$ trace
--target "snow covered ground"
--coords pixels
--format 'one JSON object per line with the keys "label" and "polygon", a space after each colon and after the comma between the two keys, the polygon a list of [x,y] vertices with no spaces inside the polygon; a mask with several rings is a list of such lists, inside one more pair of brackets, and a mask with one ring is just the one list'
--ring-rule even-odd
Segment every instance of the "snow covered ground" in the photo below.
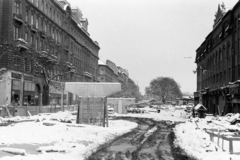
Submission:
{"label": "snow covered ground", "polygon": [[187,118],[191,115],[187,114],[184,110],[161,110],[161,112],[159,113],[150,112],[148,113],[142,113],[144,114],[138,113],[137,114],[135,113],[124,114],[122,115],[114,114],[114,116],[127,117],[134,117],[149,118],[153,119],[157,121],[166,120],[175,122],[174,121],[182,122],[186,121],[186,117]]}
{"label": "snow covered ground", "polygon": [[[188,156],[193,157],[200,160],[240,160],[240,141],[233,141],[233,154],[229,154],[229,142],[225,140],[219,139],[219,146],[217,137],[215,137],[213,142],[210,141],[210,135],[204,131],[207,129],[219,131],[238,130],[237,134],[240,134],[240,126],[234,125],[230,125],[228,119],[232,118],[221,117],[217,118],[214,117],[202,119],[197,118],[193,119],[189,119],[191,113],[187,113],[183,110],[177,110],[171,109],[169,110],[162,110],[161,113],[141,114],[137,114],[117,115],[120,116],[129,116],[136,117],[151,118],[157,121],[164,120],[176,121],[180,122],[184,122],[177,125],[174,129],[175,135],[176,135],[175,146],[182,148]],[[230,132],[229,134],[234,134]],[[223,143],[223,148],[221,147]]]}
{"label": "snow covered ground", "polygon": [[[109,120],[109,127],[107,128],[95,126],[71,123],[61,123],[61,121],[70,121],[75,122],[76,115],[73,115],[69,112],[60,112],[53,114],[46,114],[38,115],[22,119],[21,117],[16,117],[7,120],[29,120],[29,122],[13,123],[12,125],[0,127],[0,159],[7,160],[7,159],[12,160],[35,160],[39,159],[50,160],[62,160],[60,159],[77,160],[86,158],[101,145],[112,140],[116,137],[132,130],[137,127],[137,124],[132,122],[121,120],[115,120],[113,121]],[[165,120],[183,122],[177,125],[174,131],[176,135],[175,145],[180,147],[190,156],[204,160],[224,160],[229,159],[234,160],[240,159],[240,142],[234,142],[234,153],[229,155],[229,143],[224,141],[224,151],[217,145],[217,141],[216,137],[213,144],[210,140],[210,136],[203,130],[207,128],[210,129],[225,130],[226,126],[218,124],[224,124],[220,121],[212,121],[212,123],[207,123],[210,119],[189,119],[190,114],[185,112],[184,110],[175,110],[172,109],[168,110],[163,110],[159,113],[132,114],[122,115],[114,114],[114,116],[120,116],[151,118],[157,121]],[[10,152],[13,151],[23,155],[15,155],[7,153],[6,151]],[[222,144],[222,140],[220,138],[220,144]]]}
{"label": "snow covered ground", "polygon": [[[107,128],[97,126],[83,125],[68,123],[61,123],[55,120],[63,117],[71,119],[72,116],[73,120],[76,115],[74,117],[68,112],[59,112],[59,113],[50,115],[34,116],[30,118],[37,121],[19,123],[9,126],[4,127],[0,127],[0,150],[5,150],[9,151],[9,148],[15,148],[13,150],[24,154],[24,150],[16,150],[16,148],[26,148],[25,152],[26,154],[25,156],[19,155],[14,155],[8,154],[3,151],[0,151],[0,158],[4,160],[10,159],[12,160],[16,159],[17,160],[23,159],[24,160],[42,159],[47,160],[58,160],[62,159],[75,160],[83,159],[88,156],[94,151],[102,144],[112,140],[116,137],[129,131],[138,126],[136,123],[121,120],[113,121],[109,121],[109,127]],[[39,150],[39,153],[36,151]],[[47,152],[52,151],[54,152]]]}
{"label": "snow covered ground", "polygon": [[[187,123],[182,123],[176,126],[174,130],[176,137],[175,141],[175,145],[178,146],[184,150],[187,154],[188,155],[200,160],[239,160],[240,158],[240,142],[238,141],[234,141],[233,144],[233,154],[229,154],[229,142],[225,140],[224,139],[224,143],[221,137],[219,140],[219,144],[218,142],[218,138],[214,137],[213,143],[211,140],[210,142],[210,138],[209,134],[204,131],[206,130],[210,130],[214,131],[218,134],[219,133],[223,133],[227,135],[233,135],[234,133],[229,131],[228,129],[232,130],[230,129],[238,130],[236,125],[230,125],[225,122],[218,119],[219,120],[209,119],[202,119],[194,118],[196,119],[191,119],[186,122]],[[234,132],[237,133],[238,135],[238,132]]]}

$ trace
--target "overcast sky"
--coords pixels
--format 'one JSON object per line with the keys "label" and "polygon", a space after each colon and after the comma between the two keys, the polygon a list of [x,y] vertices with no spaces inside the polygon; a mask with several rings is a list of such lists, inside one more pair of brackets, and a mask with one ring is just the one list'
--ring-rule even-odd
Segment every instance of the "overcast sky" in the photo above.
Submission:
{"label": "overcast sky", "polygon": [[172,77],[181,87],[182,92],[192,92],[196,91],[196,76],[193,72],[196,68],[196,64],[194,63],[196,50],[204,40],[207,35],[212,29],[214,17],[217,10],[218,5],[223,3],[228,7],[232,8],[236,4],[238,0],[152,0],[67,0],[72,4],[77,4],[82,11],[84,18],[87,18],[89,23],[89,32],[92,39],[98,41],[101,48],[99,52],[100,60],[104,62],[108,59],[112,61],[117,65],[128,70],[130,78],[134,80],[139,85],[141,93],[145,93],[145,87],[149,85],[150,81],[155,78],[162,76]]}

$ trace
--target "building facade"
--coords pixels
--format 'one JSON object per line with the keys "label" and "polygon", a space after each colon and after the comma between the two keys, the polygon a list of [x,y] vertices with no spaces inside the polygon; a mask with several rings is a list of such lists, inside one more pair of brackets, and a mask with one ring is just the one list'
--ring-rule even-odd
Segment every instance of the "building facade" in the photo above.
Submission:
{"label": "building facade", "polygon": [[114,71],[112,68],[113,68],[113,65],[114,63],[110,63],[111,64],[112,64],[112,66],[109,66],[109,63],[110,62],[108,59],[106,64],[102,62],[99,62],[98,67],[98,71],[99,81],[102,82],[118,82],[117,76],[118,76]]}
{"label": "building facade", "polygon": [[[97,81],[98,71],[97,73],[99,52],[100,48],[98,43],[91,38],[88,32],[88,20],[83,17],[81,10],[77,7],[71,7],[71,4],[64,0],[0,0],[0,43],[9,42],[19,38],[21,38],[28,42],[36,51],[46,51],[53,56],[57,57],[58,62],[67,63],[75,67],[77,74],[58,77],[55,80],[56,85],[60,85],[60,82],[72,81],[83,82],[93,82]],[[5,68],[9,71],[1,77],[0,88],[1,92],[0,101],[0,105],[7,104],[14,102],[20,105],[47,105],[45,98],[49,96],[44,92],[45,84],[42,75],[34,70],[34,64],[29,59],[21,57],[14,57],[12,53],[7,53],[0,60],[0,68]],[[54,87],[50,85],[50,98],[52,102],[60,104],[61,92]],[[65,93],[66,104],[71,104],[72,98],[73,100],[71,93]],[[55,74],[60,71],[53,69],[52,73]]]}
{"label": "building facade", "polygon": [[196,51],[196,57],[195,62],[197,65],[197,92],[194,93],[194,97],[196,102],[202,102],[205,107],[207,108],[209,113],[218,114],[225,114],[231,112],[235,113],[240,112],[240,90],[239,86],[240,74],[240,2],[238,1],[232,9],[227,10],[223,4],[218,6],[218,9],[216,13],[214,22],[213,29],[206,37],[204,41]]}

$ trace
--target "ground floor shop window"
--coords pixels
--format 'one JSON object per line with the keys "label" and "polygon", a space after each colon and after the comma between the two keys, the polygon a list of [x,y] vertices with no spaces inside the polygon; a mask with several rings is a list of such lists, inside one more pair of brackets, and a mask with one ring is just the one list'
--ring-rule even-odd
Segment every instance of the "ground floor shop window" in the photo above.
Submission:
{"label": "ground floor shop window", "polygon": [[13,106],[19,106],[20,104],[19,105],[20,99],[20,95],[21,81],[19,80],[14,80],[16,79],[12,80],[12,87],[11,98],[12,96],[11,102]]}
{"label": "ground floor shop window", "polygon": [[34,101],[35,103],[34,97],[36,96],[32,95],[24,95],[23,98],[23,105],[26,106],[34,106],[35,105]]}
{"label": "ground floor shop window", "polygon": [[35,104],[35,84],[32,82],[24,82],[24,89],[23,104],[25,106],[34,106]]}

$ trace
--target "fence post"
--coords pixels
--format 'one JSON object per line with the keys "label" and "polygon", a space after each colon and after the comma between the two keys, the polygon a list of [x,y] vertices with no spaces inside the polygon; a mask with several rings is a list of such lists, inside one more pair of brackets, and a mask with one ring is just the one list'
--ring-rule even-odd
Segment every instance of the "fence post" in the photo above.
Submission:
{"label": "fence post", "polygon": [[87,97],[87,113],[88,119],[87,117],[88,121],[88,124],[90,124],[89,112],[90,106],[90,97]]}
{"label": "fence post", "polygon": [[108,113],[107,106],[107,97],[104,97],[104,118],[102,119],[104,119],[103,123],[103,127],[107,126],[108,128],[108,115],[107,111]]}
{"label": "fence post", "polygon": [[94,124],[94,118],[92,117],[94,117],[93,113],[94,114],[93,108],[94,109],[95,98],[93,97],[92,97],[91,110],[91,122],[93,126]]}
{"label": "fence post", "polygon": [[83,123],[83,98],[80,98],[80,115],[81,123]]}
{"label": "fence post", "polygon": [[76,123],[79,124],[79,119],[80,115],[79,117],[80,111],[80,101],[78,101],[78,105],[77,116]]}
{"label": "fence post", "polygon": [[[28,116],[28,103],[25,108],[26,112],[26,116]],[[24,107],[23,105],[22,107]]]}

